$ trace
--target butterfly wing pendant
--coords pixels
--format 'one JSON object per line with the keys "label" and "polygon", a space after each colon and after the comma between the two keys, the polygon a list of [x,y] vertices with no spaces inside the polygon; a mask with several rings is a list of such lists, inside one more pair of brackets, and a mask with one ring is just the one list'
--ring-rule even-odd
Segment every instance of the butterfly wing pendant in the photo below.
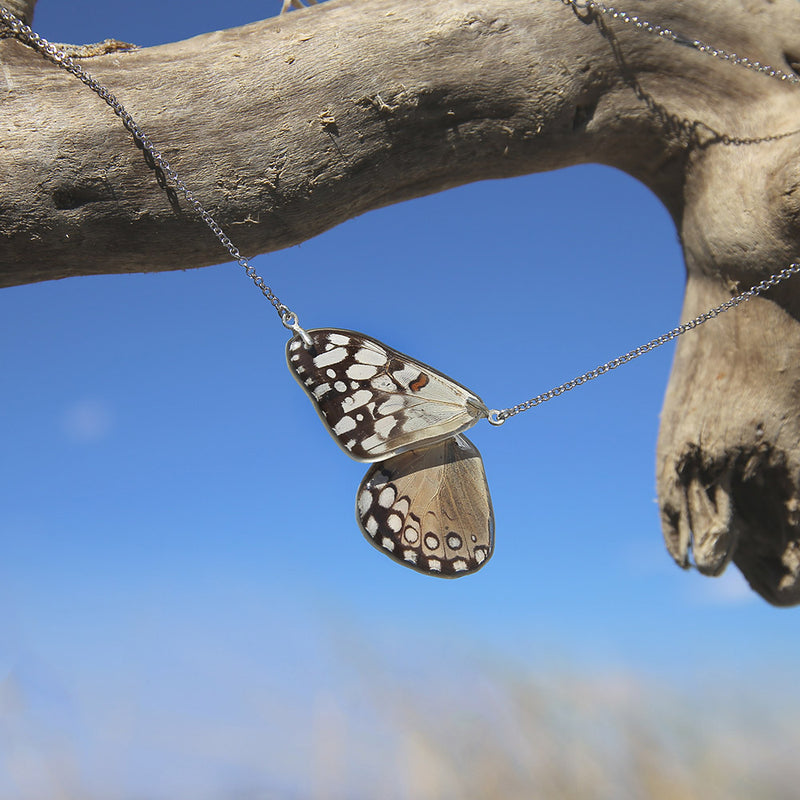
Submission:
{"label": "butterfly wing pendant", "polygon": [[436,370],[360,333],[341,329],[320,328],[307,331],[311,344],[307,345],[298,334],[287,343],[287,363],[293,375],[308,395],[335,441],[355,460],[366,462],[380,461],[412,449],[435,443],[467,429],[489,413],[483,401],[463,386]]}
{"label": "butterfly wing pendant", "polygon": [[480,452],[464,435],[456,435],[431,446],[407,451],[371,467],[362,482],[357,495],[356,512],[358,523],[368,541],[397,562],[423,573],[449,578],[470,574],[481,568],[492,555],[494,544],[494,515]]}

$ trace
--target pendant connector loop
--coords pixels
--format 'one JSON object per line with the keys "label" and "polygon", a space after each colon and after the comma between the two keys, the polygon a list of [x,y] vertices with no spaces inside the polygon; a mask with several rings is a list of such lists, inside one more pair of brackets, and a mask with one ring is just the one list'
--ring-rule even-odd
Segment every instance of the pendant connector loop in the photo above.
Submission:
{"label": "pendant connector loop", "polygon": [[313,341],[309,335],[300,325],[298,315],[292,311],[285,305],[281,305],[279,309],[278,308],[282,324],[288,329],[291,330],[301,338],[306,348],[310,348],[313,344]]}
{"label": "pendant connector loop", "polygon": [[502,412],[496,409],[490,409],[487,418],[488,422],[492,425],[498,427],[504,424],[506,420],[506,416],[501,416]]}

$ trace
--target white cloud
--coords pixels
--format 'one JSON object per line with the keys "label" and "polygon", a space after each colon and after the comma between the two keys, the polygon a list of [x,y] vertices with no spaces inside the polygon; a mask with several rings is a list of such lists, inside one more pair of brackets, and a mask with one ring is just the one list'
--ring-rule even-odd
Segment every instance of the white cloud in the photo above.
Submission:
{"label": "white cloud", "polygon": [[68,407],[62,415],[62,428],[68,439],[80,443],[90,443],[100,441],[108,435],[113,425],[113,415],[107,404],[101,400],[94,398],[84,398]]}
{"label": "white cloud", "polygon": [[741,604],[758,600],[758,595],[752,590],[739,570],[730,565],[722,575],[716,578],[702,577],[696,572],[692,573],[693,582],[692,593],[692,599],[702,603],[718,605],[726,605]]}

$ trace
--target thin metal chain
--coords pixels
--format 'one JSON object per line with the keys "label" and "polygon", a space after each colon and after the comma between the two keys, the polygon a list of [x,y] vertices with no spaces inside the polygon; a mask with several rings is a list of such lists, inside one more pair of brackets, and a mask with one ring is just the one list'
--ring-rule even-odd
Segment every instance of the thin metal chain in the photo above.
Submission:
{"label": "thin metal chain", "polygon": [[[13,36],[76,77],[105,101],[120,118],[124,126],[170,180],[237,263],[241,266],[278,313],[284,326],[295,331],[306,341],[308,334],[300,327],[297,315],[282,303],[190,190],[115,96],[65,53],[41,37],[0,5],[0,21]],[[795,262],[731,299],[658,337],[559,386],[515,406],[490,412],[489,421],[495,425],[501,425],[509,418],[559,396],[647,353],[773,287],[800,271],[800,262]],[[580,4],[577,0],[558,0],[563,4],[578,10],[589,10],[616,19],[637,29],[764,75],[795,84],[800,83],[798,76],[683,36],[665,27],[651,23],[627,12],[590,0]]]}
{"label": "thin metal chain", "polygon": [[[573,379],[517,405],[504,409],[490,411],[489,421],[495,425],[500,425],[511,417],[540,405],[617,368],[671,341],[685,333],[775,286],[800,271],[800,263],[795,262],[731,299],[658,337]],[[591,0],[582,3],[577,0],[558,0],[563,4],[576,10],[591,11],[630,25],[638,30],[693,49],[737,66],[792,84],[800,84],[800,77],[771,66],[682,35],[666,27],[652,23],[628,12]],[[734,143],[738,141],[727,137],[722,140],[726,143]]]}
{"label": "thin metal chain", "polygon": [[800,79],[797,75],[722,49],[711,46],[697,39],[689,38],[661,25],[655,24],[622,10],[591,0],[581,3],[576,0],[560,0],[563,4],[579,10],[589,10],[633,26],[636,29],[693,49],[713,57],[770,77],[794,84],[800,84]]}
{"label": "thin metal chain", "polygon": [[64,52],[37,34],[28,26],[0,5],[0,21],[10,34],[71,74],[87,86],[108,104],[137,142],[149,155],[154,163],[169,179],[218,240],[277,311],[283,324],[289,329],[299,330],[298,316],[282,303],[211,215],[203,206],[116,97]]}
{"label": "thin metal chain", "polygon": [[800,263],[795,262],[736,296],[638,347],[552,389],[515,406],[501,410],[491,410],[489,420],[492,424],[499,425],[509,418],[544,403],[617,368],[675,339],[679,336],[761,294],[768,289],[775,286],[800,271]]}

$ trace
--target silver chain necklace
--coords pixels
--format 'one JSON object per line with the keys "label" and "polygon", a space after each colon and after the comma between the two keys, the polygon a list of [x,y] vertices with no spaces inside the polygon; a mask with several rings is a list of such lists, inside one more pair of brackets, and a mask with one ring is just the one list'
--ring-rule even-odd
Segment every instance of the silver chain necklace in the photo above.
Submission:
{"label": "silver chain necklace", "polygon": [[[64,53],[0,5],[0,23],[9,34],[75,76],[110,106],[134,139],[210,229],[219,242],[274,307],[283,325],[294,333],[287,345],[287,364],[337,444],[355,460],[372,463],[359,488],[356,503],[356,519],[365,539],[397,562],[423,573],[452,578],[478,571],[488,560],[494,548],[494,515],[480,452],[462,433],[484,417],[495,426],[642,356],[774,287],[800,271],[800,262],[792,263],[738,295],[634,349],[524,402],[501,410],[488,408],[476,394],[442,373],[363,334],[343,329],[303,329],[295,312],[283,304],[112,93]],[[575,11],[613,19],[646,33],[769,77],[798,85],[800,77],[690,38],[616,8],[592,1],[558,0]],[[723,144],[738,141],[724,136]]]}
{"label": "silver chain necklace", "polygon": [[583,10],[618,20],[633,27],[638,30],[693,49],[718,59],[779,80],[800,85],[800,77],[792,73],[788,73],[757,61],[714,47],[696,39],[688,38],[666,27],[651,23],[637,16],[611,6],[607,6],[594,0],[588,0],[584,3],[580,3],[575,0],[559,0],[565,5],[578,11]]}

